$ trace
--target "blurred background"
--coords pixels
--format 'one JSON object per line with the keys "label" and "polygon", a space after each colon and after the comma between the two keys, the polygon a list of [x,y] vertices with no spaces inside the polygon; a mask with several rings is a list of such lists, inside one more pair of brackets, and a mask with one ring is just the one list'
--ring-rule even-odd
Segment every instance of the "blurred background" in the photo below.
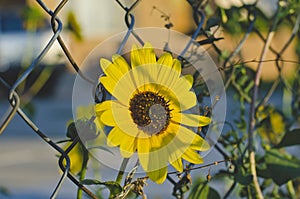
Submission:
{"label": "blurred background", "polygon": [[[17,114],[7,128],[0,137],[0,193],[0,198],[48,198],[55,186],[60,176],[57,164],[56,152],[44,143],[25,123]],[[17,90],[21,97],[21,106],[47,135],[55,140],[59,140],[65,137],[67,123],[72,117],[72,93],[73,85],[76,74],[56,41],[54,45],[39,64],[39,66]],[[33,61],[45,46],[53,34],[49,17],[34,0],[1,0],[0,5],[0,75],[11,85]],[[73,57],[79,66],[93,49],[102,41],[117,33],[128,30],[124,21],[125,12],[115,1],[109,0],[70,0],[58,15],[63,23],[63,30],[61,35]],[[136,28],[149,27],[158,27],[165,28],[168,23],[172,29],[191,36],[196,28],[193,18],[193,13],[190,4],[184,0],[151,0],[142,0],[134,10],[133,13],[136,19]],[[243,35],[241,29],[245,17],[242,12],[235,24],[226,24],[226,19],[222,18],[225,27],[215,29],[214,36],[220,38],[227,38],[215,42],[224,53],[233,51],[236,47]],[[258,60],[264,43],[256,34],[250,34],[236,60]],[[278,2],[274,0],[260,0],[257,6],[264,18],[258,25],[263,29],[266,22],[270,21],[278,8]],[[212,17],[214,11],[220,18],[225,16],[218,12],[240,7],[244,5],[238,0],[216,0],[211,2],[210,11]],[[272,42],[272,48],[281,50],[292,31],[289,25],[279,27]],[[265,83],[271,82],[279,78],[279,74],[274,63],[268,61],[262,69],[262,78]],[[0,116],[5,115],[9,104],[7,100],[8,89],[0,84]],[[76,187],[67,180],[64,184],[59,198],[76,198]],[[286,60],[299,60],[296,52],[297,44],[295,40],[281,56]],[[289,79],[295,75],[296,63],[286,63],[282,73],[285,78]],[[161,191],[149,198],[164,198],[164,194],[169,195],[170,185],[165,185],[168,189],[157,188]],[[211,48],[207,48],[217,66],[221,66],[220,56]],[[43,1],[49,8],[54,9],[60,1],[54,0]],[[210,162],[223,157],[213,151]],[[276,58],[270,50],[265,59],[270,60]],[[249,69],[257,68],[257,62],[246,64]],[[129,0],[123,0],[124,4],[130,5],[135,1]],[[265,36],[269,27],[265,25],[265,30],[261,33]],[[255,1],[244,1],[244,4],[250,4]],[[275,103],[281,104],[281,100]]]}

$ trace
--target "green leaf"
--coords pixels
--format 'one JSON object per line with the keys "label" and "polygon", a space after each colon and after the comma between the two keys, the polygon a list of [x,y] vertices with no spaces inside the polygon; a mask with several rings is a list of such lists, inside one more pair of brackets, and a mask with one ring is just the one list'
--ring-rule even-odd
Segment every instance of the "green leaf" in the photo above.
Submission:
{"label": "green leaf", "polygon": [[300,144],[300,129],[296,129],[294,130],[293,130],[289,132],[285,133],[284,137],[282,139],[278,145],[274,147],[277,148],[285,147],[289,146],[298,145]]}
{"label": "green leaf", "polygon": [[242,185],[248,186],[246,185],[248,185],[252,182],[252,178],[253,178],[251,174],[246,174],[238,173],[234,175],[234,177],[235,181]]}
{"label": "green leaf", "polygon": [[81,181],[81,184],[88,185],[104,185],[105,187],[109,189],[110,193],[110,194],[109,198],[113,198],[117,196],[118,194],[122,192],[122,187],[116,182],[112,181],[102,182],[98,180],[94,179],[85,179]]}
{"label": "green leaf", "polygon": [[267,178],[272,178],[275,183],[280,186],[281,185],[286,183],[290,180],[300,177],[300,160],[281,152],[277,149],[273,149],[266,152],[265,159],[266,169],[262,169],[262,170],[258,169],[258,174],[260,177]]}
{"label": "green leaf", "polygon": [[188,197],[188,199],[192,199],[207,198],[219,199],[221,198],[218,192],[214,189],[209,186],[207,182],[196,182],[196,184],[194,184],[190,194]]}

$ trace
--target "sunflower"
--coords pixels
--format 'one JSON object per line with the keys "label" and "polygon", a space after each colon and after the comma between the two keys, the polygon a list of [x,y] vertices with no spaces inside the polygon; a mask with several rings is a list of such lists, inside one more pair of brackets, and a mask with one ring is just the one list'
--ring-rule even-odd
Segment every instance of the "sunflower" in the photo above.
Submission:
{"label": "sunflower", "polygon": [[125,158],[130,158],[133,154],[137,152],[140,164],[151,180],[159,184],[163,182],[166,178],[168,165],[171,164],[177,171],[182,172],[183,168],[182,159],[195,164],[204,163],[203,158],[196,152],[208,150],[210,146],[204,139],[190,129],[192,127],[207,126],[211,120],[207,117],[189,113],[186,111],[196,106],[197,102],[195,93],[191,90],[194,78],[190,75],[181,76],[181,65],[178,59],[173,59],[171,53],[165,53],[157,60],[153,47],[150,43],[145,43],[144,47],[140,48],[134,45],[131,51],[131,67],[121,55],[112,55],[112,62],[106,59],[101,59],[100,64],[105,76],[100,76],[99,81],[112,96],[112,99],[95,105],[95,111],[98,119],[106,125],[112,127],[107,138],[107,142],[108,146],[115,147],[119,146],[121,155]]}

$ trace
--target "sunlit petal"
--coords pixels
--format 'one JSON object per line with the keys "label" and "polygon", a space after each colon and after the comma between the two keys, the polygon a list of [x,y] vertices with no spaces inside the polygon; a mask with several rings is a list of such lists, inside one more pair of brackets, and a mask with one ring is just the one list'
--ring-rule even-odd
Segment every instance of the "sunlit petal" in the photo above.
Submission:
{"label": "sunlit petal", "polygon": [[132,48],[131,53],[131,64],[132,68],[143,65],[147,64],[156,63],[156,57],[154,51],[154,50],[151,44],[147,42],[144,46],[143,48],[138,48],[135,44]]}
{"label": "sunlit petal", "polygon": [[112,110],[110,109],[111,110],[107,110],[102,113],[100,117],[102,122],[106,125],[111,126],[115,126],[116,124],[115,120],[113,116]]}
{"label": "sunlit petal", "polygon": [[101,66],[103,71],[106,75],[107,76],[111,78],[116,82],[123,76],[123,74],[118,68],[118,67],[108,60],[103,58],[101,59],[100,60],[100,64]]}
{"label": "sunlit petal", "polygon": [[103,111],[112,109],[113,105],[115,107],[122,108],[126,108],[117,101],[115,100],[108,100],[106,101],[105,101],[101,103],[96,104],[95,107],[95,112],[101,112]]}
{"label": "sunlit petal", "polygon": [[[174,161],[169,163],[179,172],[182,172],[183,170],[183,166],[181,156],[180,156]],[[176,153],[174,154],[175,153],[171,153],[172,155],[176,155]]]}
{"label": "sunlit petal", "polygon": [[120,151],[121,155],[125,158],[128,158],[132,156],[135,152],[137,148],[136,139],[137,138],[127,135],[129,134],[123,133],[122,139],[124,139],[120,146]]}
{"label": "sunlit petal", "polygon": [[108,137],[107,138],[107,144],[108,146],[112,146],[113,147],[118,146],[123,142],[123,138],[124,134],[118,127],[114,127],[109,133]]}
{"label": "sunlit petal", "polygon": [[148,155],[151,149],[150,140],[146,138],[140,138],[142,139],[138,139],[137,144],[138,155],[141,166],[147,171],[149,167],[149,155]]}
{"label": "sunlit petal", "polygon": [[174,90],[177,91],[181,92],[184,91],[189,91],[191,88],[193,84],[193,76],[191,75],[186,75],[181,77],[177,80],[177,81],[173,86]]}
{"label": "sunlit petal", "polygon": [[126,74],[130,69],[130,67],[125,59],[121,56],[117,54],[116,54],[112,56],[112,60],[114,65],[119,69],[122,74]]}
{"label": "sunlit petal", "polygon": [[193,150],[189,148],[190,149],[187,149],[185,153],[182,156],[182,158],[191,163],[196,164],[202,164],[204,161],[202,157],[197,153]]}
{"label": "sunlit petal", "polygon": [[147,174],[150,179],[158,184],[162,184],[165,180],[167,176],[167,167],[164,167],[160,169],[159,170],[147,172]]}
{"label": "sunlit petal", "polygon": [[172,67],[173,63],[173,59],[170,53],[165,53],[158,59],[157,63],[160,65]]}
{"label": "sunlit petal", "polygon": [[172,121],[179,122],[177,123],[183,124],[189,126],[197,127],[200,126],[204,126],[208,125],[211,121],[211,119],[207,117],[193,114],[188,114],[182,113],[180,114],[174,114],[172,118]]}

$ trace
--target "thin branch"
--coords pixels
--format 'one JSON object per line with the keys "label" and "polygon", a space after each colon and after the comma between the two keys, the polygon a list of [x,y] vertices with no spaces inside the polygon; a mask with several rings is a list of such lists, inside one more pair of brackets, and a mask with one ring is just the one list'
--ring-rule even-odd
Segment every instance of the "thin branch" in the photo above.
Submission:
{"label": "thin branch", "polygon": [[[262,70],[262,64],[264,62],[259,62],[256,73],[255,80],[254,79],[253,95],[251,100],[250,109],[249,120],[248,141],[249,139],[248,146],[249,156],[250,168],[253,179],[254,186],[257,196],[259,199],[263,199],[264,197],[261,190],[258,180],[256,170],[255,152],[254,147],[254,130],[256,122],[255,119],[256,103],[260,81]],[[260,60],[264,60],[266,56],[266,54],[269,48],[274,35],[275,34],[274,29],[276,23],[274,23],[268,35],[264,46],[260,57]]]}
{"label": "thin branch", "polygon": [[[230,157],[229,159],[218,161],[216,161],[212,163],[196,167],[190,168],[186,168],[182,171],[185,172],[194,170],[206,168],[214,165],[218,165],[220,163],[227,162],[231,162],[232,160]],[[171,174],[178,174],[178,172],[176,171],[172,172],[167,173],[170,175]]]}
{"label": "thin branch", "polygon": [[243,46],[245,42],[249,36],[252,31],[253,30],[256,19],[256,14],[255,12],[251,13],[249,11],[248,16],[248,18],[250,22],[250,24],[245,34],[235,49],[229,56],[225,61],[223,64],[223,66],[224,68],[229,61],[230,63],[230,61],[233,57],[239,53]]}
{"label": "thin branch", "polygon": [[263,99],[259,104],[257,107],[264,106],[269,100],[272,95],[275,91],[280,82],[280,80],[278,77],[273,83],[271,87],[268,91],[264,98]]}
{"label": "thin branch", "polygon": [[[220,67],[217,69],[222,70],[228,69],[230,68],[237,65],[241,65],[251,63],[260,63],[275,62],[278,60],[276,59],[270,59],[262,60],[250,59],[252,60],[242,61],[238,61],[232,64],[228,65],[224,67]],[[289,63],[300,64],[300,62],[299,61],[291,60],[281,60],[282,62]]]}
{"label": "thin branch", "polygon": [[[277,55],[276,60],[276,65],[279,72],[279,74],[280,78],[285,86],[290,90],[292,90],[291,86],[289,85],[287,80],[284,78],[282,73],[283,63],[284,63],[281,58],[282,55],[290,45],[291,43],[294,39],[298,32],[300,23],[300,14],[298,14],[296,20],[295,25],[294,23],[293,29],[291,35],[288,40],[280,51]],[[280,66],[279,61],[282,63],[282,66]]]}

